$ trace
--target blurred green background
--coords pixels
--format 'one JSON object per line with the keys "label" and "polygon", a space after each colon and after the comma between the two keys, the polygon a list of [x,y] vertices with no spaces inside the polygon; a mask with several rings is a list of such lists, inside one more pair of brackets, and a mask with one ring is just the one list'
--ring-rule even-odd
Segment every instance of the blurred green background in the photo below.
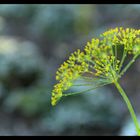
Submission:
{"label": "blurred green background", "polygon": [[[96,37],[101,33],[109,29],[117,26],[140,28],[140,4],[114,4],[91,4],[93,5],[65,4],[54,5],[48,4],[35,4],[28,5],[12,4],[4,4],[0,6],[0,135],[135,135],[135,129],[127,109],[118,92],[113,86],[107,86],[89,93],[65,98],[55,108],[50,105],[51,91],[55,82],[55,72],[62,62],[67,59],[70,54],[75,50],[79,48],[83,48],[86,44],[86,42],[91,40],[91,38]],[[121,82],[134,106],[137,114],[140,119],[140,101],[140,88],[139,84],[140,76],[140,60],[137,60],[124,77]],[[78,91],[81,89],[73,88],[72,91]]]}

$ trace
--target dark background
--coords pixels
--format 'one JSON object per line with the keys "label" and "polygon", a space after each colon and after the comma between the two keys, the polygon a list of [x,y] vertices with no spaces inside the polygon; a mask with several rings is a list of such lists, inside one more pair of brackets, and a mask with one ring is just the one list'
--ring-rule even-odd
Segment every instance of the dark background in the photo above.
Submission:
{"label": "dark background", "polygon": [[[63,63],[74,50],[83,48],[86,44],[86,42],[99,35],[101,33],[111,28],[118,26],[129,27],[139,29],[140,27],[140,4],[118,4],[114,5],[110,4],[93,4],[89,5],[67,4],[52,5],[38,4],[24,5],[4,4],[0,6],[0,135],[135,135],[135,129],[129,113],[121,97],[114,86],[107,86],[89,93],[65,98],[55,107],[51,107],[51,91],[55,82],[55,72],[62,62]],[[140,60],[137,60],[136,62],[122,78],[121,83],[128,95],[135,109],[136,113],[140,119],[140,100],[140,88],[139,84],[140,74]],[[80,89],[74,87],[73,91],[79,91]]]}

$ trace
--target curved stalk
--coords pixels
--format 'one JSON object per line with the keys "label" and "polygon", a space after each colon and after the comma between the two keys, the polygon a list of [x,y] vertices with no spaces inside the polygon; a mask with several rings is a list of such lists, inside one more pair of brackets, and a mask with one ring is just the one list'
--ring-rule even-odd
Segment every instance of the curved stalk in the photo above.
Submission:
{"label": "curved stalk", "polygon": [[135,127],[136,127],[137,135],[140,136],[140,128],[139,123],[137,119],[136,115],[130,101],[125,92],[117,81],[114,82],[114,83],[116,87],[120,93],[124,100],[127,106],[133,120]]}

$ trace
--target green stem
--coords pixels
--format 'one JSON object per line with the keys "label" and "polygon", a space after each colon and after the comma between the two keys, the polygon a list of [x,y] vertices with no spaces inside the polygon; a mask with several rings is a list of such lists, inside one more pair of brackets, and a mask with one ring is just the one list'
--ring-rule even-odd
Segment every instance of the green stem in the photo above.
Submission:
{"label": "green stem", "polygon": [[102,84],[92,88],[79,92],[76,92],[63,94],[63,96],[66,96],[64,97],[69,96],[83,93],[94,90],[100,87],[110,84],[111,82],[110,83]]}
{"label": "green stem", "polygon": [[129,99],[124,91],[120,85],[116,80],[114,83],[120,93],[124,100],[127,106],[133,120],[136,128],[137,134],[139,137],[140,135],[140,129],[138,121],[133,108],[130,101],[129,100]]}
{"label": "green stem", "polygon": [[127,55],[126,51],[124,49],[123,54],[119,67],[118,73],[120,73],[121,69]]}
{"label": "green stem", "polygon": [[72,86],[92,86],[94,84],[92,83],[88,84],[76,84]]}
{"label": "green stem", "polygon": [[139,55],[140,54],[136,54],[132,59],[121,72],[120,75],[121,76],[125,73],[130,66],[134,63],[136,59]]}

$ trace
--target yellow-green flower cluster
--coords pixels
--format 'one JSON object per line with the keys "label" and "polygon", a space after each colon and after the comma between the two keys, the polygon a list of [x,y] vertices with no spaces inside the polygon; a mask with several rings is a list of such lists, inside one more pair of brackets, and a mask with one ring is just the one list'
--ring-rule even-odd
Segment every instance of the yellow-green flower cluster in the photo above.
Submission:
{"label": "yellow-green flower cluster", "polygon": [[119,62],[121,61],[115,59],[115,55],[114,57],[112,50],[112,46],[104,46],[100,40],[98,39],[92,39],[91,43],[88,42],[87,45],[84,50],[85,50],[85,56],[90,63],[91,63],[93,64],[88,66],[91,67],[92,67],[95,72],[94,73],[95,76],[97,76],[105,78],[109,76],[110,76],[110,79],[112,79],[113,74],[110,72],[114,70],[117,71],[118,71],[119,66]]}
{"label": "yellow-green flower cluster", "polygon": [[134,54],[137,53],[138,49],[137,51],[138,48],[136,47],[139,45],[140,41],[140,30],[136,30],[131,28],[127,28],[125,29],[121,27],[120,28],[110,29],[111,30],[104,32],[105,33],[101,34],[101,37],[103,37],[103,41],[102,39],[103,44],[113,46],[111,45],[115,46],[118,45],[122,45],[127,52],[130,53]]}
{"label": "yellow-green flower cluster", "polygon": [[79,48],[77,51],[72,54],[71,55],[67,61],[63,63],[56,73],[56,80],[59,80],[59,83],[54,86],[54,90],[52,92],[52,105],[55,105],[58,100],[62,97],[62,93],[68,89],[73,85],[73,81],[76,79],[82,74],[88,71],[88,65],[85,61],[84,56],[85,56],[83,52],[80,52]]}
{"label": "yellow-green flower cluster", "polygon": [[[73,86],[74,81],[80,77],[82,75],[86,73],[92,74],[92,76],[103,79],[107,79],[109,81],[113,83],[113,81],[119,78],[120,78],[121,68],[127,55],[131,53],[131,54],[135,55],[136,54],[140,54],[140,30],[137,30],[128,28],[124,29],[121,27],[119,28],[111,29],[101,34],[101,39],[92,39],[92,41],[87,43],[83,51],[78,50],[70,55],[69,59],[61,65],[61,66],[56,73],[56,78],[59,82],[55,85],[53,90],[52,93],[52,105],[55,105],[59,99],[63,96],[63,92],[67,90],[72,86]],[[123,55],[121,59],[118,59],[117,52],[119,46],[123,47],[123,51],[124,51]]]}

